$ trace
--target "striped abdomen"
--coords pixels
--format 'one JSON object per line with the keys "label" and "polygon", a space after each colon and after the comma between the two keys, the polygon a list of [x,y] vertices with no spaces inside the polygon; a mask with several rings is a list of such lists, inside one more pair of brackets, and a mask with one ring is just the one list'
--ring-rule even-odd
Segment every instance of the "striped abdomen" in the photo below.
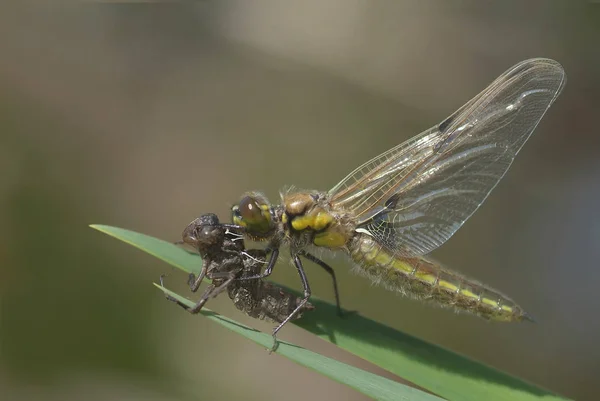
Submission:
{"label": "striped abdomen", "polygon": [[514,301],[499,292],[484,285],[468,279],[433,262],[421,257],[407,258],[394,256],[380,245],[371,237],[364,233],[356,233],[349,246],[350,254],[365,275],[390,289],[404,293],[418,299],[432,301],[442,306],[454,307],[458,310],[467,311],[488,319],[510,322],[532,319]]}

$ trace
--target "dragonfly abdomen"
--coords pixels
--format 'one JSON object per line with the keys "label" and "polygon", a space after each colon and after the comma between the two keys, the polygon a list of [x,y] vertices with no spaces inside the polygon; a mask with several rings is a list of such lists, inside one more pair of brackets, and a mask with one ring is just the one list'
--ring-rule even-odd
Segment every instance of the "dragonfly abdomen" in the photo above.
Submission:
{"label": "dragonfly abdomen", "polygon": [[374,281],[394,290],[421,300],[431,301],[441,306],[453,307],[459,311],[466,311],[491,320],[511,322],[511,321],[532,320],[514,301],[499,292],[444,268],[436,263],[423,258],[406,258],[393,255],[366,233],[357,233],[349,245],[350,255],[362,272]]}

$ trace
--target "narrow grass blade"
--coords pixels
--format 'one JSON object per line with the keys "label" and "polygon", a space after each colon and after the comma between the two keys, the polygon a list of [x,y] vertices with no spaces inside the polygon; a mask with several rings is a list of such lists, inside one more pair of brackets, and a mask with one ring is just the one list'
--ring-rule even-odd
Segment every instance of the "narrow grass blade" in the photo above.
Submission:
{"label": "narrow grass blade", "polygon": [[[370,397],[377,400],[403,400],[426,401],[439,401],[443,399],[419,390],[329,358],[281,340],[276,353],[339,382],[349,386]],[[272,336],[256,330],[204,308],[200,313],[207,318],[225,327],[262,346],[266,349],[272,347]],[[189,307],[194,306],[193,302],[155,283],[154,285],[168,295],[175,298]]]}
{"label": "narrow grass blade", "polygon": [[92,224],[90,227],[122,241],[152,255],[169,264],[189,273],[199,274],[202,265],[202,261],[199,255],[190,253],[173,243],[158,239],[147,235],[124,229],[104,225]]}
{"label": "narrow grass blade", "polygon": [[[492,368],[359,315],[351,312],[344,318],[337,317],[335,306],[312,296],[311,301],[317,308],[294,323],[320,337],[370,362],[415,384],[449,400],[467,400],[532,401],[537,400],[556,401],[565,399],[552,393]],[[114,227],[93,225],[92,227],[137,247],[187,272],[198,272],[200,264],[200,257],[190,254],[175,245],[145,235]],[[397,395],[395,399],[403,399]]]}

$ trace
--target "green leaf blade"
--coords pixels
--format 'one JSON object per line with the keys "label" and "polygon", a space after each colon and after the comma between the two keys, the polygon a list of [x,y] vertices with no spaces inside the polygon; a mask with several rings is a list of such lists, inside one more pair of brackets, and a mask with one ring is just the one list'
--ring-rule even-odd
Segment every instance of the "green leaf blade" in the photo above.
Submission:
{"label": "green leaf blade", "polygon": [[[281,340],[276,353],[289,359],[300,365],[311,369],[341,383],[349,386],[373,399],[391,401],[399,400],[428,401],[442,401],[440,398],[405,385],[337,361]],[[205,317],[219,324],[268,349],[272,346],[272,336],[261,332],[244,325],[204,308],[200,313]],[[157,284],[153,284],[167,295],[190,307],[194,306],[193,302]]]}
{"label": "green leaf blade", "polygon": [[190,253],[175,244],[133,231],[105,225],[93,224],[90,227],[135,247],[173,266],[190,273],[198,274],[202,266],[202,260],[198,255]]}
{"label": "green leaf blade", "polygon": [[[566,399],[541,388],[433,344],[424,341],[359,315],[349,312],[345,318],[337,318],[336,306],[312,296],[310,301],[317,308],[293,323],[353,354],[358,356],[396,375],[449,400],[478,401],[482,400],[531,401],[539,400],[557,401]],[[127,230],[108,226],[92,225],[93,228],[126,242],[188,273],[200,270],[200,257],[193,255],[170,243]],[[283,349],[289,358],[337,380],[333,371],[326,373],[315,368],[322,362],[307,350],[296,353],[287,350],[289,346],[294,350],[302,349],[288,344]],[[256,338],[241,334],[266,347],[270,347],[271,336],[256,331]],[[368,383],[357,376],[352,377],[363,385],[361,392],[366,394]],[[380,399],[391,395],[382,390],[375,398]],[[395,393],[395,400],[410,396]],[[192,302],[178,296],[187,303]],[[236,327],[239,323],[229,322]],[[225,319],[219,322],[224,325]]]}

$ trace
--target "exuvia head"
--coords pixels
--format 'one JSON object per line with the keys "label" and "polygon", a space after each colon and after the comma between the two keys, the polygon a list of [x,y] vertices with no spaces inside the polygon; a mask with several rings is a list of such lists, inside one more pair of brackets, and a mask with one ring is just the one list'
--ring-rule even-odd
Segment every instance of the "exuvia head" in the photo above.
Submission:
{"label": "exuvia head", "polygon": [[243,196],[238,204],[232,207],[232,219],[233,223],[244,228],[247,234],[260,238],[265,236],[271,232],[274,226],[271,210],[268,200],[261,194],[252,192],[254,193],[248,193]]}
{"label": "exuvia head", "polygon": [[225,235],[225,230],[219,221],[216,215],[212,214],[206,214],[196,219],[187,226],[182,235],[183,242],[193,247],[202,252],[214,246],[220,247],[224,241]]}

